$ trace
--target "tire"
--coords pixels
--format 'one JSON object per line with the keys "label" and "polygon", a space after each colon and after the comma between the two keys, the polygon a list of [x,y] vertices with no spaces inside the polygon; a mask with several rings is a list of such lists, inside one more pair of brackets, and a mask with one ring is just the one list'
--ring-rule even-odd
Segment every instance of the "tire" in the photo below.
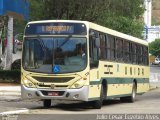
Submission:
{"label": "tire", "polygon": [[137,83],[133,82],[132,92],[131,96],[126,97],[122,97],[119,99],[123,102],[128,102],[132,103],[135,102],[137,89],[136,84]]}
{"label": "tire", "polygon": [[93,108],[96,109],[101,109],[101,108],[103,104],[104,96],[105,96],[104,93],[104,88],[102,84],[101,86],[100,99],[95,101],[93,101]]}
{"label": "tire", "polygon": [[11,70],[18,70],[16,69],[20,70],[21,68],[21,59],[18,59],[14,61],[11,66]]}
{"label": "tire", "polygon": [[48,100],[43,100],[43,106],[46,108],[50,108],[51,106],[51,100],[47,99]]}

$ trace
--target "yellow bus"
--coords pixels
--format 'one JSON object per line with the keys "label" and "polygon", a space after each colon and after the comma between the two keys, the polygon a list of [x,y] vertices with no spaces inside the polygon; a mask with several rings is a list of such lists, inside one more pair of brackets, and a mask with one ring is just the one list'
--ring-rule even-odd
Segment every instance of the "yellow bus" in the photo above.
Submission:
{"label": "yellow bus", "polygon": [[44,21],[37,21],[29,22],[26,26],[24,36],[22,60],[21,89],[23,99],[32,99],[43,100],[43,107],[50,107],[52,102],[52,101],[65,102],[91,102],[93,107],[93,108],[100,109],[104,100],[116,98],[120,98],[121,101],[134,102],[137,94],[143,94],[149,90],[149,71],[148,48],[148,43],[145,41],[110,29],[90,22],[85,21],[63,20],[46,20]]}

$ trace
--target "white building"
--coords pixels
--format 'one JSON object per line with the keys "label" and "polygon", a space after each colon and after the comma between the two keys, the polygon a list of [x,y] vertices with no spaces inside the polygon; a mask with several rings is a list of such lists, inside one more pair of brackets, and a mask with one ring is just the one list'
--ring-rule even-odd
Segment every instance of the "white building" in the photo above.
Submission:
{"label": "white building", "polygon": [[160,38],[160,26],[152,26],[148,28],[148,39],[147,37],[148,42],[151,42],[158,38]]}
{"label": "white building", "polygon": [[144,16],[145,29],[143,33],[144,33],[143,36],[144,34],[144,39],[148,41],[149,42],[151,42],[158,38],[160,38],[160,26],[151,26],[152,12],[152,0],[144,0],[144,5],[145,9]]}

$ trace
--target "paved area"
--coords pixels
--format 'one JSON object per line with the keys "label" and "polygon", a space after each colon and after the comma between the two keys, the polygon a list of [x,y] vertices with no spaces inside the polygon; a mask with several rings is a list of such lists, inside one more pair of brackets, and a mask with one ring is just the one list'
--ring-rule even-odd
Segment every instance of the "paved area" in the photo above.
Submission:
{"label": "paved area", "polygon": [[[98,110],[92,109],[91,105],[87,103],[73,104],[55,104],[53,103],[52,107],[49,109],[45,109],[44,110],[42,101],[33,101],[35,100],[30,101],[22,100],[20,94],[21,96],[20,90],[20,86],[1,86],[0,89],[0,114],[3,114],[7,112],[15,113],[17,112],[21,114],[23,113],[28,114],[89,114],[110,113],[114,114],[115,113],[152,113],[159,113],[160,109],[159,107],[157,107],[160,103],[160,83],[158,82],[153,82],[151,83],[150,84],[150,91],[141,96],[137,96],[137,101],[134,103],[133,104],[129,103],[121,103],[120,100],[116,100],[106,101],[104,104],[104,105],[101,110]],[[123,110],[123,111],[120,110],[124,109]]]}
{"label": "paved area", "polygon": [[[104,105],[101,110],[96,110],[91,107],[90,104],[86,103],[68,104],[55,104],[53,103],[52,107],[49,109],[44,109],[41,101],[25,101],[20,98],[20,96],[8,96],[0,97],[0,113],[5,112],[9,110],[12,111],[16,109],[17,110],[27,109],[29,110],[29,114],[78,114],[90,114],[97,113],[95,114],[102,113],[159,113],[160,109],[160,107],[156,107],[160,105],[160,88],[155,88],[157,89],[152,89],[152,90],[140,96],[137,96],[137,101],[134,103],[121,103],[119,99],[115,100],[106,101],[104,104]],[[123,108],[123,112],[122,110]]]}
{"label": "paved area", "polygon": [[160,66],[158,65],[151,65],[150,68],[150,82],[160,82]]}
{"label": "paved area", "polygon": [[10,96],[8,95],[15,96],[20,96],[21,94],[20,95],[21,90],[20,86],[0,86],[0,97],[3,98],[5,96]]}
{"label": "paved area", "polygon": [[[105,101],[103,107],[100,109],[93,109],[89,103],[85,103],[67,104],[55,104],[53,103],[51,108],[47,109],[43,108],[43,104],[42,101],[29,101],[23,100],[21,99],[20,86],[15,86],[6,85],[8,86],[1,85],[0,88],[0,116],[15,114],[19,114],[18,115],[13,117],[18,117],[14,120],[26,120],[30,119],[37,120],[45,120],[43,119],[49,120],[53,118],[57,119],[74,120],[80,118],[87,119],[85,120],[93,119],[97,119],[97,115],[102,114],[159,114],[160,112],[160,107],[158,107],[160,104],[160,82],[155,80],[156,81],[151,81],[150,86],[150,91],[140,96],[137,96],[136,102],[134,103],[123,103],[118,99]],[[154,68],[156,67],[152,68],[151,69],[152,73],[155,72],[153,73],[159,74],[160,72],[158,71],[160,67]]]}
{"label": "paved area", "polygon": [[[51,108],[46,109],[42,107],[42,102],[40,101],[24,101],[15,97],[7,99],[1,99],[0,97],[0,119],[3,118],[3,120],[6,116],[6,120],[10,120],[9,117],[13,118],[14,116],[14,120],[52,120],[83,120],[95,120],[99,119],[104,115],[108,115],[105,117],[108,117],[114,114],[120,114],[123,118],[124,116],[124,115],[135,114],[135,115],[140,114],[144,114],[148,115],[153,114],[159,114],[160,108],[160,107],[156,107],[160,105],[160,88],[156,88],[140,96],[137,96],[137,98],[135,103],[125,103],[119,102],[121,101],[117,99],[115,100],[110,100],[106,101],[101,109],[93,109],[90,104],[86,103],[66,104],[53,104]],[[160,116],[155,116],[159,119],[155,120],[160,120]],[[112,119],[110,120],[116,120],[114,119],[116,118]],[[119,119],[121,119],[119,115]],[[151,119],[146,119],[149,120]]]}

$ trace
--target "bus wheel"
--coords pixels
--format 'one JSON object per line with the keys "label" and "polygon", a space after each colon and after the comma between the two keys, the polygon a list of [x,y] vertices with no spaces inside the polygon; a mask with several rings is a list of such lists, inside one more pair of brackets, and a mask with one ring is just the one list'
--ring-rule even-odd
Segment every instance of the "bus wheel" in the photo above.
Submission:
{"label": "bus wheel", "polygon": [[136,84],[137,83],[133,82],[132,92],[131,96],[126,97],[122,97],[119,99],[123,102],[129,102],[133,103],[134,102],[136,98],[136,94],[137,90]]}
{"label": "bus wheel", "polygon": [[51,100],[49,99],[45,100],[43,100],[43,105],[46,109],[47,108],[51,107]]}
{"label": "bus wheel", "polygon": [[97,109],[101,109],[103,103],[104,97],[104,88],[102,84],[101,86],[100,99],[95,101],[93,101],[93,108]]}

